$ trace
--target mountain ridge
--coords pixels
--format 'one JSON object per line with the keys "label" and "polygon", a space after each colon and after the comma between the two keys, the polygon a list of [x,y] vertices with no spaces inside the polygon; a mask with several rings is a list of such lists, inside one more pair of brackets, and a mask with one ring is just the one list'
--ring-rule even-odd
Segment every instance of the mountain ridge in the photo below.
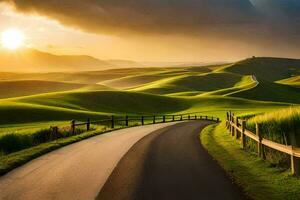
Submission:
{"label": "mountain ridge", "polygon": [[27,48],[25,49],[21,49],[15,52],[0,50],[0,71],[5,72],[52,72],[75,71],[98,71],[107,69],[118,68],[122,68],[143,65],[134,61],[120,60],[101,60],[88,55],[58,55],[45,52],[34,49]]}

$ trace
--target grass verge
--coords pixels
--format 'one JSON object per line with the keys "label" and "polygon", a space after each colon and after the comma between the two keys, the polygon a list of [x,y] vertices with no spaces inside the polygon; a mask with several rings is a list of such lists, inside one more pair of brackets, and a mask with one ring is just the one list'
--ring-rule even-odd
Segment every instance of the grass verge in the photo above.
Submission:
{"label": "grass verge", "polygon": [[[49,152],[70,144],[80,141],[87,138],[105,133],[106,133],[113,130],[98,129],[96,130],[87,132],[69,137],[56,140],[51,142],[45,143],[20,151],[6,155],[0,155],[0,176],[3,175],[8,172],[17,167],[22,165],[31,160]],[[117,129],[112,129],[115,130],[119,130]]]}
{"label": "grass verge", "polygon": [[[141,125],[137,123],[133,123],[127,127],[116,124],[115,128],[113,129],[106,127],[108,126],[103,126],[99,127],[95,130],[64,138],[57,139],[57,140],[45,143],[40,144],[36,146],[12,153],[6,155],[2,154],[0,154],[0,176],[1,176],[14,169],[15,168],[20,166],[42,155],[70,144],[95,136],[122,129],[127,128],[138,126]],[[149,124],[147,120],[145,122],[145,126],[153,124],[150,122]]]}
{"label": "grass verge", "polygon": [[255,154],[242,150],[239,141],[230,136],[225,126],[225,122],[220,123],[222,124],[209,126],[202,131],[200,136],[201,142],[206,149],[219,163],[229,175],[233,177],[237,184],[241,186],[248,196],[254,199],[261,200],[269,199],[276,200],[286,199],[287,200],[294,200],[300,198],[300,179],[293,177],[289,170],[285,170],[272,166],[271,164],[258,158]]}

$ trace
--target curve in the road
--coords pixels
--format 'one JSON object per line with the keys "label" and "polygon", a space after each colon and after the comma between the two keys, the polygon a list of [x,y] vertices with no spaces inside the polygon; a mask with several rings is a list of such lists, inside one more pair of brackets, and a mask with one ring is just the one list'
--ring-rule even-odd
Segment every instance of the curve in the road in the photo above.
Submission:
{"label": "curve in the road", "polygon": [[157,130],[163,130],[165,127],[173,125],[174,123],[160,124],[124,129],[101,135],[70,145],[40,157],[14,170],[0,178],[0,200],[42,200],[53,199],[72,200],[76,199],[83,200],[94,199],[119,161],[136,142],[145,136]]}
{"label": "curve in the road", "polygon": [[146,136],[134,145],[120,161],[107,181],[99,193],[97,200],[191,200],[195,199],[216,200],[225,200],[246,199],[239,189],[231,180],[217,163],[205,150],[199,143],[198,137],[200,132],[210,122],[189,122],[174,125]]}

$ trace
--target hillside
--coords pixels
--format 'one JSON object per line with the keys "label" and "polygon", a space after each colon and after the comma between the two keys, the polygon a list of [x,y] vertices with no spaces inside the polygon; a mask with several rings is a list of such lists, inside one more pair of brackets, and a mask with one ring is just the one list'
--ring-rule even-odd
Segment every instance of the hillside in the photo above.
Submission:
{"label": "hillside", "polygon": [[28,80],[20,80],[18,81],[0,81],[0,98],[5,98],[16,97],[25,96],[44,93],[55,92],[74,90],[105,90],[110,89],[107,87],[102,85],[96,84],[80,84],[74,83],[60,82],[50,81]]}
{"label": "hillside", "polygon": [[236,81],[237,82],[241,81],[242,76],[236,74],[224,73],[200,73],[198,74],[193,74],[173,76],[173,77],[160,80],[147,84],[143,86],[132,89],[132,91],[136,91],[157,94],[167,94],[187,92],[194,92],[194,94],[199,94],[205,92],[217,90],[235,86]]}
{"label": "hillside", "polygon": [[285,79],[284,79],[277,81],[277,83],[289,85],[294,86],[300,86],[300,76],[292,76],[292,77]]}
{"label": "hillside", "polygon": [[296,59],[276,58],[260,57],[256,57],[258,58],[251,58],[235,63],[224,69],[225,71],[239,74],[244,75],[255,75],[258,79],[261,78],[267,81],[271,81],[272,82],[283,79],[291,77],[291,76],[300,75],[300,60]]}
{"label": "hillside", "polygon": [[90,56],[84,55],[56,55],[44,52],[39,51],[34,49],[21,49],[16,52],[4,51],[6,50],[0,50],[0,71],[3,72],[54,72],[70,71],[72,72],[81,71],[95,71],[114,68],[142,67],[142,65],[138,63],[133,61],[121,60],[100,60],[96,58]]}
{"label": "hillside", "polygon": [[300,102],[299,95],[300,97],[300,88],[297,88],[286,85],[284,85],[276,83],[269,82],[262,79],[259,79],[259,84],[255,87],[251,89],[247,90],[237,93],[233,94],[232,96],[250,99],[252,99],[264,101],[283,102],[294,103],[299,104]]}
{"label": "hillside", "polygon": [[136,76],[144,74],[160,73],[163,75],[178,73],[178,71],[171,68],[125,68],[123,69],[112,69],[92,71],[68,72],[54,72],[34,73],[0,72],[0,80],[4,80],[8,81],[15,80],[35,80],[54,81],[67,82],[87,84],[94,84],[102,82],[108,80],[116,79],[131,76]]}
{"label": "hillside", "polygon": [[225,112],[229,110],[250,113],[261,112],[284,107],[294,104],[300,104],[299,97],[300,89],[287,83],[298,81],[293,75],[299,72],[299,60],[272,58],[251,58],[236,63],[203,67],[198,66],[163,68],[136,68],[114,69],[95,71],[39,73],[0,73],[0,79],[5,80],[0,83],[0,90],[3,98],[0,102],[0,115],[7,116],[2,123],[17,124],[22,123],[55,121],[75,119],[83,120],[88,116],[95,118],[100,118],[105,115],[118,114],[143,114],[197,112],[209,113],[223,117]]}

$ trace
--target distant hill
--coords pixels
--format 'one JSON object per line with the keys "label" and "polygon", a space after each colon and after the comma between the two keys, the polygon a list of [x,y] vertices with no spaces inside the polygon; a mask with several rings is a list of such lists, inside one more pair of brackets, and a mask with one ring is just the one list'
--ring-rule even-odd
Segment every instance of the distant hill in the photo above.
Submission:
{"label": "distant hill", "polygon": [[98,84],[87,84],[71,83],[52,81],[29,80],[28,80],[20,80],[16,81],[0,81],[0,99],[7,98],[25,96],[45,93],[56,92],[75,90],[81,91],[98,90],[106,90],[111,89],[105,86]]}
{"label": "distant hill", "polygon": [[297,76],[300,75],[300,60],[298,59],[281,58],[261,57],[251,58],[236,63],[228,66],[224,70],[228,72],[244,75],[255,75],[256,78],[259,84],[255,87],[238,93],[233,94],[232,96],[256,100],[267,101],[295,103],[300,103],[299,97],[300,93],[300,89],[295,87],[290,86],[293,80],[297,82]]}
{"label": "distant hill", "polygon": [[130,68],[145,67],[146,65],[133,61],[129,60],[105,60],[109,63],[117,68]]}
{"label": "distant hill", "polygon": [[141,65],[133,61],[119,60],[109,60],[111,61],[100,60],[90,56],[84,55],[56,55],[44,52],[39,51],[34,49],[24,49],[14,52],[4,51],[6,50],[0,50],[0,71],[5,72],[55,72],[70,71],[74,72],[79,71],[97,71],[107,69],[115,68],[119,68],[136,67]]}
{"label": "distant hill", "polygon": [[296,75],[300,75],[300,59],[279,58],[265,57],[254,57],[256,58],[251,58],[235,63],[232,65],[226,68],[225,71],[244,75],[254,75],[260,79],[262,79],[270,81],[277,81],[279,80],[288,78]]}

